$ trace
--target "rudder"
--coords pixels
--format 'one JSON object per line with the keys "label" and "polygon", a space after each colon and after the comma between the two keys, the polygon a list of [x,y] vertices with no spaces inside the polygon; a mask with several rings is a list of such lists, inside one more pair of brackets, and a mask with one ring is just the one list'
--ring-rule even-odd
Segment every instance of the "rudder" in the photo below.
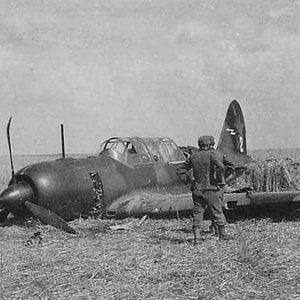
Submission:
{"label": "rudder", "polygon": [[219,140],[217,149],[227,156],[238,165],[243,165],[252,159],[247,155],[246,128],[242,111],[238,101],[234,100],[229,105],[223,126]]}

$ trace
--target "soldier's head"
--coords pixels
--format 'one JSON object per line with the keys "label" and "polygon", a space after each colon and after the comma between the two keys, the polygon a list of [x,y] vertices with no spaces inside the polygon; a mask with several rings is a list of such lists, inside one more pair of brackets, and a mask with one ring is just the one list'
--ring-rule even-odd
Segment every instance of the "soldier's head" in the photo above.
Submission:
{"label": "soldier's head", "polygon": [[214,148],[214,137],[209,135],[207,135],[199,137],[198,141],[198,145],[201,151],[202,150],[209,150]]}

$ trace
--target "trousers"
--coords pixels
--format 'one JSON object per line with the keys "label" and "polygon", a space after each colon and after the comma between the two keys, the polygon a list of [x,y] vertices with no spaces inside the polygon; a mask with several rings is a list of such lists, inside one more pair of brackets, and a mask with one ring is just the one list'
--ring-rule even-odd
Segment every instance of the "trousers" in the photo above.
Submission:
{"label": "trousers", "polygon": [[205,209],[208,207],[210,211],[213,222],[217,225],[226,225],[226,219],[222,207],[222,202],[220,198],[220,192],[216,190],[206,190],[202,191],[196,190],[198,191],[193,191],[192,196],[194,206],[193,213],[193,228],[201,228],[203,221]]}

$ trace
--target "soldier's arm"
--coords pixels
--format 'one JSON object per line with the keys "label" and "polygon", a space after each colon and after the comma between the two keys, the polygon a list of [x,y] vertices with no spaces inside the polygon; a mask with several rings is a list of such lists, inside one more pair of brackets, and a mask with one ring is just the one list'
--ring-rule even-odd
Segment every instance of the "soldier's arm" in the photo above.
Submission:
{"label": "soldier's arm", "polygon": [[228,184],[233,181],[237,178],[237,174],[235,170],[236,166],[225,154],[223,157],[223,161],[226,168],[226,172],[228,175],[226,174],[226,179],[225,177],[226,184]]}
{"label": "soldier's arm", "polygon": [[229,167],[233,169],[235,168],[235,164],[225,155],[223,155],[223,165],[224,163],[225,167]]}
{"label": "soldier's arm", "polygon": [[211,157],[212,163],[219,168],[222,173],[224,174],[225,172],[225,166],[223,162],[218,156],[213,154]]}
{"label": "soldier's arm", "polygon": [[217,183],[218,186],[220,187],[224,187],[225,185],[225,167],[221,157],[219,155],[215,155],[214,152],[212,156],[211,155],[211,160],[213,164],[217,167],[219,175],[219,179]]}
{"label": "soldier's arm", "polygon": [[188,176],[188,171],[191,170],[192,166],[190,158],[188,158],[185,162],[177,167],[176,172],[179,177],[185,184],[189,183],[189,180],[190,176]]}

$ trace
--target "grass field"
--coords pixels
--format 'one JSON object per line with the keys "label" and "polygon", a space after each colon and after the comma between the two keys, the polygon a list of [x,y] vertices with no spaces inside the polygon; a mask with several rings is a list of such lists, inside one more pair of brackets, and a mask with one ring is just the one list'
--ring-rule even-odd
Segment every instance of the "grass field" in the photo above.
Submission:
{"label": "grass field", "polygon": [[[108,225],[128,222],[132,219],[118,220],[80,219],[69,222],[78,232],[77,236],[62,232],[33,220],[21,221],[10,219],[5,226],[0,227],[0,299],[271,299],[300,299],[300,217],[298,212],[290,213],[283,211],[262,217],[256,212],[243,219],[233,215],[228,225],[228,232],[234,236],[234,241],[220,243],[217,238],[205,233],[207,240],[202,244],[194,246],[192,242],[191,218],[165,220],[147,219],[143,225],[130,231],[110,231]],[[290,157],[300,162],[300,152],[270,152],[251,152],[255,158]],[[0,184],[1,190],[7,184],[10,174],[8,157],[3,157],[1,161]],[[53,159],[53,157],[24,156],[15,158],[15,168],[17,169],[29,163],[47,159]],[[30,238],[37,230],[42,233],[42,242]],[[205,224],[208,229],[209,222]]]}

